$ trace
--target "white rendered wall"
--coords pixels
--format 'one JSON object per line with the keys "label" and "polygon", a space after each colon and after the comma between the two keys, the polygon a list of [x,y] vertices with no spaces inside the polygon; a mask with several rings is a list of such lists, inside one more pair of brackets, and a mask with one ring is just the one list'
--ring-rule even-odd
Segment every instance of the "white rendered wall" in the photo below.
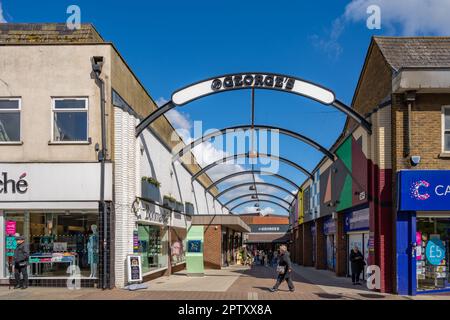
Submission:
{"label": "white rendered wall", "polygon": [[[115,285],[120,288],[126,285],[126,256],[133,253],[133,233],[137,219],[131,209],[133,203],[137,196],[141,196],[141,176],[155,177],[160,183],[161,198],[165,195],[171,195],[179,201],[190,202],[194,205],[194,214],[229,214],[228,210],[222,207],[219,202],[214,200],[211,194],[205,193],[205,189],[197,182],[191,183],[191,175],[179,162],[172,164],[172,155],[149,130],[145,130],[139,138],[135,138],[135,128],[139,121],[136,117],[118,107],[114,107],[114,189],[115,197],[114,201],[115,215]],[[155,211],[159,213],[159,207],[155,207]]]}

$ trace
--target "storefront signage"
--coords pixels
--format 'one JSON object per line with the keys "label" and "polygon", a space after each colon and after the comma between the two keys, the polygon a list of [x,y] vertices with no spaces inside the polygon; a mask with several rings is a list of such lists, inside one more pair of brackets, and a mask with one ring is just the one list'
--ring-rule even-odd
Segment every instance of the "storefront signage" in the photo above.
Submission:
{"label": "storefront signage", "polygon": [[138,220],[143,221],[159,224],[168,224],[171,215],[170,211],[159,208],[161,212],[156,212],[156,205],[148,202],[141,199],[137,198],[132,205],[132,209]]}
{"label": "storefront signage", "polygon": [[288,232],[289,228],[289,225],[285,224],[287,225],[250,225],[252,234],[253,233],[284,233]]}
{"label": "storefront signage", "polygon": [[8,220],[10,221],[6,221],[5,225],[5,229],[6,235],[15,235],[16,233],[16,221],[12,221]]}
{"label": "storefront signage", "polygon": [[345,232],[349,232],[361,230],[365,230],[369,229],[369,208],[368,208],[360,210],[346,213],[345,215],[344,222],[345,222],[344,226],[344,230]]}
{"label": "storefront signage", "polygon": [[426,257],[428,261],[431,265],[436,265],[434,266],[440,265],[445,256],[446,251],[444,243],[439,239],[430,239],[427,244],[426,249]]}
{"label": "storefront signage", "polygon": [[[97,202],[100,198],[100,186],[101,168],[99,163],[2,163],[0,166],[0,202],[7,203],[2,205],[3,209],[11,209],[22,208],[19,203],[32,202],[40,203],[44,206],[48,207],[44,202],[56,202],[61,204],[61,206],[65,206],[64,202]],[[112,164],[107,162],[105,172],[105,200],[109,201],[112,200]]]}
{"label": "storefront signage", "polygon": [[16,249],[17,245],[16,238],[14,237],[6,237],[6,250],[10,250],[12,251],[12,255],[7,253],[7,256],[13,256],[14,254],[14,250]]}
{"label": "storefront signage", "polygon": [[200,240],[188,240],[187,245],[187,252],[190,253],[201,253],[202,251],[202,241]]}
{"label": "storefront signage", "polygon": [[450,170],[403,170],[398,173],[398,205],[398,211],[439,211],[450,210]]}
{"label": "storefront signage", "polygon": [[27,174],[26,173],[22,173],[17,180],[9,178],[8,176],[8,172],[2,172],[1,176],[0,177],[0,193],[6,194],[10,193],[14,194],[16,193],[23,194],[27,192],[28,188],[28,183],[25,179],[25,178]]}
{"label": "storefront signage", "polygon": [[176,105],[183,105],[200,98],[214,93],[232,90],[253,88],[277,90],[288,92],[308,97],[325,104],[332,104],[335,100],[335,96],[333,92],[327,89],[312,83],[292,77],[278,74],[248,73],[237,73],[208,79],[189,86],[175,92],[172,96],[172,102]]}
{"label": "storefront signage", "polygon": [[333,234],[336,233],[336,227],[335,220],[330,217],[329,217],[325,219],[323,226],[323,231],[325,235]]}
{"label": "storefront signage", "polygon": [[142,277],[141,256],[137,255],[128,255],[127,257],[128,277],[128,283],[141,282],[142,282]]}
{"label": "storefront signage", "polygon": [[416,260],[421,261],[422,259],[422,233],[420,232],[416,232],[416,253],[415,251],[416,256]]}
{"label": "storefront signage", "polygon": [[138,230],[134,230],[133,233],[133,251],[136,255],[139,251],[139,237]]}

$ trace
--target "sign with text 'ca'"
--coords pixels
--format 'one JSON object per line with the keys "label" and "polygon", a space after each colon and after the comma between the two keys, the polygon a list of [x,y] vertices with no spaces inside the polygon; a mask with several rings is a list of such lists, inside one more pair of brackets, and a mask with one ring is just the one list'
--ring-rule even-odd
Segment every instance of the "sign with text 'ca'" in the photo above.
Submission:
{"label": "sign with text 'ca'", "polygon": [[450,170],[403,170],[398,173],[398,211],[445,211],[450,210]]}

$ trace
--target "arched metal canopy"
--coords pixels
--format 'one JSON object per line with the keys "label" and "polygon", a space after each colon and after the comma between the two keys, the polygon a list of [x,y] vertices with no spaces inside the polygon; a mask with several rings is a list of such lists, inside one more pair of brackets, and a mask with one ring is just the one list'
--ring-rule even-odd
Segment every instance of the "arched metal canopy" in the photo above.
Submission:
{"label": "arched metal canopy", "polygon": [[235,132],[241,130],[255,129],[256,130],[276,130],[283,134],[291,137],[301,141],[313,147],[322,153],[329,158],[334,161],[336,157],[334,154],[324,147],[310,138],[290,130],[278,127],[265,125],[240,125],[226,128],[212,132],[197,139],[191,143],[185,146],[184,148],[174,155],[172,161],[176,161],[185,154],[195,147],[207,141],[212,138],[223,135],[230,132]]}
{"label": "arched metal canopy", "polygon": [[246,201],[239,204],[235,206],[228,211],[232,212],[235,209],[243,205],[250,203],[261,202],[265,202],[269,203],[274,204],[284,209],[289,213],[290,213],[289,209],[279,204],[274,201],[268,200],[254,200],[250,201]]}
{"label": "arched metal canopy", "polygon": [[215,198],[218,198],[227,193],[235,189],[245,186],[258,185],[262,185],[272,187],[281,190],[292,196],[295,200],[296,194],[294,194],[290,191],[278,185],[266,182],[249,182],[247,183],[243,183],[236,185],[224,190],[218,194]]}
{"label": "arched metal canopy", "polygon": [[360,114],[337,99],[332,91],[322,86],[296,77],[281,74],[248,72],[244,73],[229,74],[206,79],[187,86],[174,92],[170,101],[153,112],[140,123],[136,128],[136,136],[140,136],[141,132],[159,117],[173,108],[184,105],[200,98],[215,94],[232,90],[251,89],[260,89],[275,90],[300,95],[319,102],[323,104],[332,106],[353,119],[360,125],[371,135],[371,124]]}
{"label": "arched metal canopy", "polygon": [[[220,164],[223,164],[231,160],[236,160],[239,158],[245,158],[243,157],[251,158],[249,153],[241,153],[243,154],[238,154],[223,158],[216,161],[206,166],[201,170],[194,175],[191,179],[193,181],[210,169]],[[285,163],[295,168],[303,173],[313,180],[314,180],[314,176],[308,171],[305,168],[290,160],[285,158],[273,155],[262,153],[257,153],[256,156],[257,157],[269,158],[278,161]]]}
{"label": "arched metal canopy", "polygon": [[226,176],[214,182],[209,186],[206,188],[206,192],[207,191],[219,184],[225,181],[242,175],[246,175],[255,174],[259,175],[263,174],[267,174],[267,176],[272,176],[280,179],[288,183],[294,187],[298,189],[301,187],[291,180],[285,177],[278,174],[267,171],[259,170],[249,170],[247,171],[237,172]]}
{"label": "arched metal canopy", "polygon": [[[251,196],[255,196],[255,195],[259,197],[260,196],[270,197],[281,201],[285,203],[290,206],[292,204],[280,197],[274,195],[261,193],[250,193],[252,194],[248,194],[242,195],[230,200],[222,206],[226,207],[231,203],[237,200],[247,197]],[[257,201],[259,199],[253,199],[253,201]]]}

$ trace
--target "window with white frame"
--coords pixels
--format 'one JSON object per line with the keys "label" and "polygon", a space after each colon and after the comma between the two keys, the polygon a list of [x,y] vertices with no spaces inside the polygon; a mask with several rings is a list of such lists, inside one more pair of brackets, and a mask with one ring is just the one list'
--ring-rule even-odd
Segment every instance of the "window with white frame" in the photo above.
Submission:
{"label": "window with white frame", "polygon": [[450,106],[445,106],[447,107],[443,107],[443,151],[446,152],[450,152]]}
{"label": "window with white frame", "polygon": [[0,143],[17,142],[21,141],[20,123],[21,99],[19,98],[0,98]]}
{"label": "window with white frame", "polygon": [[53,125],[53,142],[88,142],[88,98],[53,98],[52,101]]}

